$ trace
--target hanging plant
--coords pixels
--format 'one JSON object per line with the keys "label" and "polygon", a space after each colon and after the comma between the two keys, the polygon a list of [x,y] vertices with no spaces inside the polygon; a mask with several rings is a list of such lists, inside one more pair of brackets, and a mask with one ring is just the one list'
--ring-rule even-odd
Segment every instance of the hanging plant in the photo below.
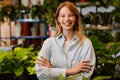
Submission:
{"label": "hanging plant", "polygon": [[32,7],[30,9],[30,14],[32,19],[35,19],[37,16],[38,18],[39,12],[42,12],[38,10],[40,10],[40,6],[38,5],[32,5]]}
{"label": "hanging plant", "polygon": [[47,24],[52,24],[53,26],[54,22],[54,12],[56,11],[57,7],[59,4],[58,0],[44,0],[43,9],[45,12],[44,16],[46,20]]}
{"label": "hanging plant", "polygon": [[[0,21],[3,22],[4,22],[4,17],[7,17],[11,19],[9,20],[15,20],[16,18],[16,11],[14,6],[10,5],[4,5],[1,7],[0,14]],[[13,17],[13,15],[14,15],[14,16]]]}

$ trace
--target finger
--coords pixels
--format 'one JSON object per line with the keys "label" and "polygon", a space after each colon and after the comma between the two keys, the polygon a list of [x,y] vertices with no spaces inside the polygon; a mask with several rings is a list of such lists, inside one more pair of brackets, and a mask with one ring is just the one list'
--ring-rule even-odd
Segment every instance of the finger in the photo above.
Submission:
{"label": "finger", "polygon": [[47,62],[48,62],[47,58],[46,58],[42,56],[40,57]]}
{"label": "finger", "polygon": [[47,62],[45,60],[41,59],[37,61],[37,62],[45,64],[47,64]]}
{"label": "finger", "polygon": [[87,73],[91,71],[87,69],[81,69],[82,72],[87,72]]}
{"label": "finger", "polygon": [[89,63],[79,63],[79,66],[86,66],[91,67],[93,66]]}
{"label": "finger", "polygon": [[91,70],[91,67],[89,66],[82,66],[82,69],[86,69]]}
{"label": "finger", "polygon": [[40,60],[41,61],[37,61],[37,64],[44,66],[46,66],[46,63],[45,63]]}
{"label": "finger", "polygon": [[45,66],[46,66],[46,64],[41,62],[40,61],[40,65]]}
{"label": "finger", "polygon": [[89,63],[91,62],[87,60],[83,60],[82,63]]}
{"label": "finger", "polygon": [[91,67],[93,66],[89,63],[83,63],[83,65]]}

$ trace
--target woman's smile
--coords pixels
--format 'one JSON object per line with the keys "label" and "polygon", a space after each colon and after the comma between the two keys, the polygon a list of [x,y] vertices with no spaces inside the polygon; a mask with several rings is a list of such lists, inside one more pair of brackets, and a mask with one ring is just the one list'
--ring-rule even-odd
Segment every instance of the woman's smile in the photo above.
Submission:
{"label": "woman's smile", "polygon": [[65,21],[62,23],[66,26],[70,26],[72,23],[72,21]]}
{"label": "woman's smile", "polygon": [[75,24],[76,18],[74,14],[65,6],[66,7],[61,8],[58,19],[58,21],[65,30],[70,29],[72,30]]}

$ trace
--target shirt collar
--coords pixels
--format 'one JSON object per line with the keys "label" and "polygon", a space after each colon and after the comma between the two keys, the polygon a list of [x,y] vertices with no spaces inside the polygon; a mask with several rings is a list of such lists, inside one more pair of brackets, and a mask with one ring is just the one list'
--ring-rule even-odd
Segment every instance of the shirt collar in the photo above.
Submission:
{"label": "shirt collar", "polygon": [[62,32],[58,37],[57,35],[57,39],[61,38],[63,36]]}
{"label": "shirt collar", "polygon": [[[57,39],[64,38],[63,34],[61,33],[58,37],[57,35]],[[75,35],[73,39],[74,42],[76,40],[79,41],[78,37]]]}

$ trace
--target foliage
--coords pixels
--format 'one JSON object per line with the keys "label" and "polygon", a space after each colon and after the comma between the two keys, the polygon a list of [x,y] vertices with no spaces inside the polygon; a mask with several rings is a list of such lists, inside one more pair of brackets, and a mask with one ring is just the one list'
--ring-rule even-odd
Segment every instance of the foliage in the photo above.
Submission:
{"label": "foliage", "polygon": [[22,6],[18,6],[17,4],[17,6],[9,5],[2,5],[1,9],[0,10],[0,21],[3,22],[4,22],[4,17],[6,17],[10,19],[11,21],[15,21],[22,17],[21,14],[26,13],[27,15],[30,11],[29,7]]}
{"label": "foliage", "polygon": [[[8,17],[12,20],[15,20],[16,16],[16,11],[14,6],[10,5],[3,5],[0,10],[0,21],[3,22],[4,22],[4,17]],[[14,16],[13,17],[13,15],[14,15]]]}
{"label": "foliage", "polygon": [[55,11],[59,4],[58,0],[44,0],[44,2],[43,7],[45,12],[44,16],[46,20],[47,24],[54,24],[55,23],[54,20],[54,15]]}
{"label": "foliage", "polygon": [[11,73],[15,74],[16,77],[18,77],[22,75],[22,74],[26,74],[26,73],[30,75],[33,74],[35,74],[35,69],[34,65],[35,67],[35,62],[37,58],[37,56],[38,50],[36,50],[32,47],[25,48],[21,47],[17,47],[13,50],[10,50],[6,52],[5,53],[2,49],[0,52],[0,56],[1,54],[0,59],[0,65],[1,63],[0,68],[0,73]]}
{"label": "foliage", "polygon": [[108,8],[109,5],[113,5],[115,8],[114,12],[113,10],[112,13],[112,20],[116,21],[117,23],[119,18],[119,22],[120,21],[119,17],[120,19],[120,12],[119,14],[120,10],[120,0],[91,0],[91,3],[96,3],[94,4],[99,3],[97,4],[104,6],[102,7]]}
{"label": "foliage", "polygon": [[32,19],[35,19],[37,17],[39,19],[43,18],[44,10],[43,12],[43,7],[39,5],[32,5],[32,7],[30,9],[30,14]]}
{"label": "foliage", "polygon": [[[82,76],[80,75],[82,74],[75,74],[77,75],[72,75],[72,76],[67,78],[67,80],[73,80],[78,77],[81,76],[82,78],[82,80],[87,80],[86,77]],[[58,80],[64,80],[63,76],[62,75],[61,73],[58,77]]]}
{"label": "foliage", "polygon": [[[97,37],[92,35],[91,37],[90,35],[90,38],[93,44],[95,50],[97,62],[96,63],[95,72],[94,76],[98,77],[95,79],[96,80],[99,76],[99,78],[104,79],[102,78],[106,79],[109,78],[109,80],[114,80],[115,70],[115,66],[118,64],[120,64],[120,57],[116,57],[117,54],[120,50],[120,46],[119,48],[120,42],[114,42],[104,43],[100,41]],[[104,76],[106,77],[103,77]]]}

